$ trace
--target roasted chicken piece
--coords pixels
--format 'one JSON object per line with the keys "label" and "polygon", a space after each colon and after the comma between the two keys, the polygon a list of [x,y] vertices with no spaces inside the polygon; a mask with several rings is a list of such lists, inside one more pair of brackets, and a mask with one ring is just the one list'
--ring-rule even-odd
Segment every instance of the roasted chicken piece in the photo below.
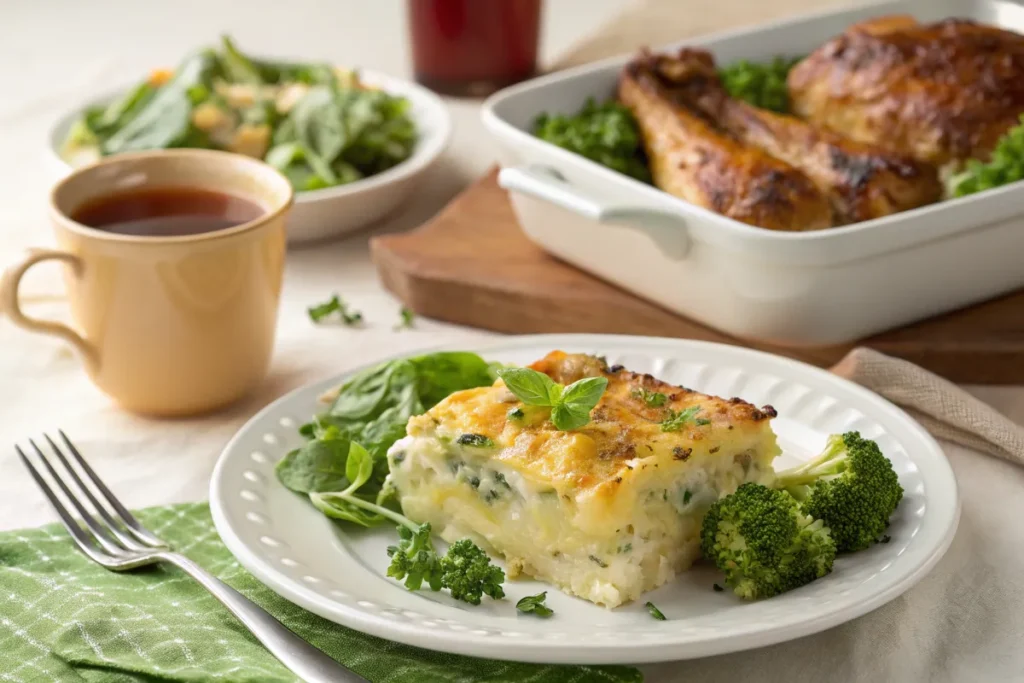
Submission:
{"label": "roasted chicken piece", "polygon": [[988,159],[998,139],[1024,114],[1024,35],[957,18],[924,25],[907,16],[886,16],[849,27],[846,32],[828,41],[792,69],[787,80],[794,113],[858,141],[884,145],[889,149],[939,166],[972,158]]}
{"label": "roasted chicken piece", "polygon": [[670,82],[666,81],[659,66],[665,57],[645,53],[627,64],[619,80],[618,99],[632,111],[641,130],[654,183],[664,191],[739,221],[772,230],[799,231],[827,228],[831,225],[831,211],[827,197],[803,172],[755,147],[744,144],[684,102],[673,98]]}
{"label": "roasted chicken piece", "polygon": [[720,82],[712,55],[704,50],[682,49],[676,57],[663,59],[660,63],[662,77],[671,83],[673,96],[685,101],[716,122],[718,126],[745,144],[756,147],[804,172],[831,200],[834,224],[848,224],[867,220],[918,207],[940,199],[942,188],[936,168],[876,146],[853,141],[829,130],[814,126],[794,117],[774,113],[730,97]]}

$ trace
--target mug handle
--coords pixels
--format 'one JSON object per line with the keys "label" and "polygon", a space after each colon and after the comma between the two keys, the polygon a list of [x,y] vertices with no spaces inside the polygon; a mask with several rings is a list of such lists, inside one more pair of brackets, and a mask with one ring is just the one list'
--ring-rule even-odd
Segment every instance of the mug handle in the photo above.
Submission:
{"label": "mug handle", "polygon": [[79,351],[88,366],[93,366],[97,360],[95,348],[78,333],[63,323],[38,319],[25,315],[20,306],[19,291],[21,281],[26,272],[33,266],[44,261],[53,260],[62,261],[70,265],[76,276],[81,274],[83,263],[79,257],[68,252],[48,249],[31,249],[20,262],[14,264],[6,270],[0,283],[0,312],[5,313],[15,325],[29,331],[58,337],[69,343]]}

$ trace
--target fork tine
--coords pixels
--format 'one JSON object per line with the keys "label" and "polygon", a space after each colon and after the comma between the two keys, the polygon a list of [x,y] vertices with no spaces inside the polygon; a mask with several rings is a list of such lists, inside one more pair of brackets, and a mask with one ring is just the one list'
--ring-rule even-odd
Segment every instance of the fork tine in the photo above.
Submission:
{"label": "fork tine", "polygon": [[157,547],[167,547],[166,543],[147,530],[134,516],[114,495],[98,476],[63,431],[58,429],[61,438],[79,465],[117,514],[133,536],[140,542]]}
{"label": "fork tine", "polygon": [[108,511],[97,499],[90,488],[83,482],[62,451],[48,434],[43,433],[44,437],[53,452],[60,461],[64,468],[88,499],[93,507],[106,522],[110,532],[122,545],[133,550],[150,550],[151,548],[148,544],[140,543],[130,533],[125,533]]}
{"label": "fork tine", "polygon": [[100,546],[111,555],[118,556],[123,555],[125,551],[100,523],[98,523],[94,516],[88,512],[50,463],[44,454],[31,438],[29,442],[37,454],[39,459],[46,468],[50,476],[58,485],[77,512]]}
{"label": "fork tine", "polygon": [[95,544],[91,536],[74,520],[65,507],[36,469],[19,446],[15,444],[15,449],[20,459],[59,517],[62,523],[79,549],[94,561],[100,564],[105,564],[111,559],[100,551]]}

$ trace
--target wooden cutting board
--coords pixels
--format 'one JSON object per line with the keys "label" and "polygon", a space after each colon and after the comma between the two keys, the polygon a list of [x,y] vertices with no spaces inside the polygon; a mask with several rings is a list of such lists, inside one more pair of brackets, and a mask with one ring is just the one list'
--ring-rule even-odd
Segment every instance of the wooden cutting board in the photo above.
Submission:
{"label": "wooden cutting board", "polygon": [[[506,333],[609,333],[664,336],[714,341],[759,348],[828,368],[855,345],[807,349],[792,349],[741,341],[670,312],[554,258],[529,241],[519,227],[505,192],[496,183],[496,169],[463,192],[432,220],[410,233],[374,237],[370,244],[382,282],[412,310],[426,317]],[[1024,384],[1024,291],[866,339],[859,343],[884,353],[909,360],[951,380],[963,383]]]}

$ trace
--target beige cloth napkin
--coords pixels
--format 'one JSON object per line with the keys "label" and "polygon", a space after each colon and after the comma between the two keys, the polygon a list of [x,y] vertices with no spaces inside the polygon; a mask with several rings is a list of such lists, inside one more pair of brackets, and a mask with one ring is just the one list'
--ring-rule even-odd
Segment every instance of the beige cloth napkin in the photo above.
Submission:
{"label": "beige cloth napkin", "polygon": [[867,348],[856,348],[831,370],[877,393],[903,408],[936,437],[1019,464],[1024,464],[1024,429],[954,384],[935,375],[909,362],[888,356]]}

